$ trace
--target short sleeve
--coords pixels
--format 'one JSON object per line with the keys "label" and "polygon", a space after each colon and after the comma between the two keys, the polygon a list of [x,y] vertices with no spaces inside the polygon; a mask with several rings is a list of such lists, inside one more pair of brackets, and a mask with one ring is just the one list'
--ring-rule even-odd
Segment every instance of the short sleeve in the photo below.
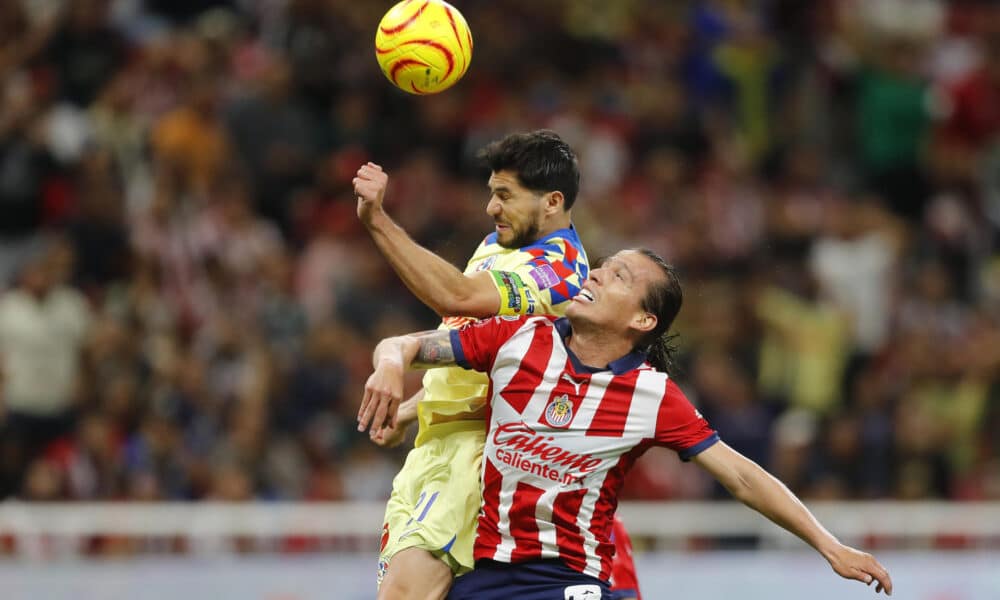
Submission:
{"label": "short sleeve", "polygon": [[459,329],[450,331],[451,343],[457,364],[465,368],[483,372],[487,372],[491,369],[499,349],[519,330],[527,323],[527,317],[514,317],[506,316],[486,319],[469,324]]}
{"label": "short sleeve", "polygon": [[563,238],[553,238],[544,242],[522,249],[527,255],[527,261],[512,269],[490,271],[501,299],[499,315],[563,314],[564,304],[577,294],[587,276],[588,266],[585,255],[569,241]]}
{"label": "short sleeve", "polygon": [[718,435],[672,380],[668,380],[665,393],[661,403],[658,415],[655,435],[657,443],[676,451],[682,460],[687,461],[719,441]]}

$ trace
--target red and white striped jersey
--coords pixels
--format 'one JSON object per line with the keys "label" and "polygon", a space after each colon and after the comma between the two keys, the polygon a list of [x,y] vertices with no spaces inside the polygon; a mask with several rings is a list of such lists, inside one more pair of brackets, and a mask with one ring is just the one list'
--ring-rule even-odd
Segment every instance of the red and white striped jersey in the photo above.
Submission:
{"label": "red and white striped jersey", "polygon": [[611,541],[612,522],[623,478],[638,457],[654,444],[670,447],[686,460],[718,441],[718,436],[668,376],[651,368],[641,353],[631,353],[598,370],[582,365],[564,343],[570,333],[569,320],[543,317],[493,317],[451,332],[452,344],[459,365],[490,373],[489,431],[484,450],[482,472],[483,497],[474,552],[475,558],[512,563],[559,557],[569,568],[608,581],[615,547]]}

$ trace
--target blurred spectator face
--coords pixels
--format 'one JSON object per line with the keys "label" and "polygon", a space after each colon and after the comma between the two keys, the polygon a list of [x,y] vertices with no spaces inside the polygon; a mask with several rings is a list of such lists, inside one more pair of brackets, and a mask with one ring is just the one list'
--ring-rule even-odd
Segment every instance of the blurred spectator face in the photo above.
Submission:
{"label": "blurred spectator face", "polygon": [[189,89],[188,102],[192,109],[201,115],[207,117],[214,116],[220,100],[219,93],[219,89],[217,81],[209,76],[203,75],[195,78]]}
{"label": "blurred spectator face", "polygon": [[113,431],[110,423],[106,417],[101,414],[90,414],[80,424],[78,436],[81,444],[86,451],[95,456],[110,460],[114,457]]}
{"label": "blurred spectator face", "polygon": [[220,192],[219,201],[220,199],[222,217],[228,224],[236,226],[249,224],[254,220],[254,216],[247,188],[245,184],[238,182],[233,182],[224,186]]}
{"label": "blurred spectator face", "polygon": [[63,494],[63,480],[62,475],[56,466],[46,459],[36,459],[29,467],[25,479],[23,493],[23,499],[33,501],[50,501],[62,499]]}
{"label": "blurred spectator face", "polygon": [[28,31],[28,25],[22,4],[15,1],[0,2],[0,35],[6,40],[15,39],[24,33]]}
{"label": "blurred spectator face", "polygon": [[860,453],[860,434],[857,421],[850,417],[838,417],[831,422],[827,434],[827,445],[829,453],[833,456],[846,461],[854,458]]}
{"label": "blurred spectator face", "polygon": [[129,499],[141,501],[153,501],[162,499],[162,495],[159,481],[153,473],[142,471],[134,474],[130,476],[127,484]]}
{"label": "blurred spectator face", "polygon": [[952,296],[952,285],[950,276],[946,268],[941,263],[933,262],[924,266],[918,277],[917,288],[921,296],[927,300],[936,303],[941,302]]}
{"label": "blurred spectator face", "polygon": [[491,193],[486,212],[495,220],[497,243],[506,248],[516,248],[524,246],[537,239],[542,224],[544,200],[542,196],[522,186],[516,173],[506,170],[492,173],[489,182]]}
{"label": "blurred spectator face", "polygon": [[272,289],[288,291],[292,290],[294,281],[294,266],[289,256],[283,253],[277,253],[269,256],[262,257],[259,267],[259,273],[262,280],[268,283]]}
{"label": "blurred spectator face", "polygon": [[116,377],[103,389],[103,407],[120,423],[127,423],[136,408],[137,382],[132,375],[125,374]]}
{"label": "blurred spectator face", "polygon": [[72,29],[80,33],[89,33],[99,29],[107,22],[108,6],[108,0],[71,0],[70,17],[70,24]]}
{"label": "blurred spectator face", "polygon": [[991,80],[1000,86],[1000,32],[993,32],[985,38],[983,51],[984,55],[984,63]]}
{"label": "blurred spectator face", "polygon": [[244,501],[251,500],[253,496],[253,486],[249,475],[244,469],[236,465],[224,465],[214,470],[213,476],[211,496],[213,500],[226,501]]}
{"label": "blurred spectator face", "polygon": [[922,46],[916,41],[903,38],[891,41],[887,44],[885,57],[888,70],[893,73],[905,77],[917,77],[920,73],[921,64],[924,53]]}
{"label": "blurred spectator face", "polygon": [[71,273],[74,260],[72,248],[63,240],[59,240],[43,250],[41,255],[30,261],[25,267],[21,275],[21,283],[23,288],[30,293],[39,297],[46,295],[53,287],[66,281]]}
{"label": "blurred spectator face", "polygon": [[50,272],[42,261],[34,261],[25,267],[21,274],[20,280],[23,288],[29,293],[38,297],[42,297],[46,295],[51,288],[53,283]]}
{"label": "blurred spectator face", "polygon": [[292,80],[292,73],[288,64],[283,60],[274,60],[264,71],[260,80],[261,88],[264,94],[268,97],[277,100],[285,99],[291,92]]}
{"label": "blurred spectator face", "polygon": [[[685,181],[687,170],[686,160],[682,153],[670,147],[661,147],[652,151],[643,165],[643,172],[658,188],[667,193],[679,189]],[[667,201],[673,200],[670,198],[663,198]]]}

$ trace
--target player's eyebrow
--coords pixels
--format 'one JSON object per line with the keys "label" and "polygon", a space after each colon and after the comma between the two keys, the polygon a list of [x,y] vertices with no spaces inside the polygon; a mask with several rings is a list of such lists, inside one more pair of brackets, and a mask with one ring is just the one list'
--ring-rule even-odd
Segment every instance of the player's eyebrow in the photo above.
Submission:
{"label": "player's eyebrow", "polygon": [[622,268],[627,273],[629,281],[634,281],[636,277],[628,265],[627,261],[621,260],[615,256],[611,256],[600,261],[600,266],[610,268]]}
{"label": "player's eyebrow", "polygon": [[628,275],[629,280],[632,281],[636,278],[634,274],[625,261],[620,261],[621,265],[624,270]]}

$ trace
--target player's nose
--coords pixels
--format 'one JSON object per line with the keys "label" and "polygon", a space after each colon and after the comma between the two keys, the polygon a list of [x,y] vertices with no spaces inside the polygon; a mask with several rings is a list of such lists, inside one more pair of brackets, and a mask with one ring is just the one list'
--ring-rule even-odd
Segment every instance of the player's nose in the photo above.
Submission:
{"label": "player's nose", "polygon": [[495,217],[499,215],[501,211],[501,204],[495,197],[491,197],[488,203],[486,208],[486,212],[491,216]]}

